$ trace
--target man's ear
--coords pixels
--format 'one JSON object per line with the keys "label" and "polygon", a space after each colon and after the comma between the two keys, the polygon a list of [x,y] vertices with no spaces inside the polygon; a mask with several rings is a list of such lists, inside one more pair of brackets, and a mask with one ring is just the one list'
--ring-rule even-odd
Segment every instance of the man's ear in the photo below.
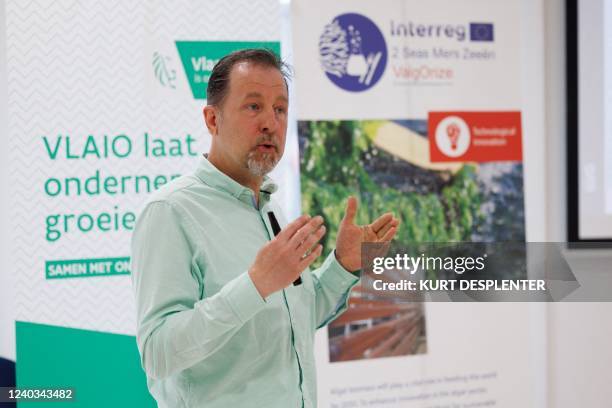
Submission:
{"label": "man's ear", "polygon": [[216,136],[218,131],[218,127],[219,113],[215,106],[210,105],[206,105],[203,109],[203,114],[205,123],[211,136]]}

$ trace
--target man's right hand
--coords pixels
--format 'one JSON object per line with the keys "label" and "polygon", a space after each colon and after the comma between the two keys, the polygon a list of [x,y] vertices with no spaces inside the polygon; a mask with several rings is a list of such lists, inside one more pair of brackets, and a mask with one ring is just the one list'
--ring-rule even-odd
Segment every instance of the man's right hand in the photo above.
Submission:
{"label": "man's right hand", "polygon": [[302,271],[312,264],[322,251],[322,245],[317,243],[323,236],[326,230],[321,216],[311,217],[307,215],[303,215],[288,225],[272,240],[260,249],[253,264],[248,272],[257,290],[264,299],[273,293],[288,286],[299,277]]}

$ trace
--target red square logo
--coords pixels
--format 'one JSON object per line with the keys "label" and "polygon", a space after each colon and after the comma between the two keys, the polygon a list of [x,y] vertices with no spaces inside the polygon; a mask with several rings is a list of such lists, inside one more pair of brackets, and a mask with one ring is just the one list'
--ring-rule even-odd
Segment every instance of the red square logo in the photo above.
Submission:
{"label": "red square logo", "polygon": [[522,139],[521,116],[520,111],[489,112],[475,112],[429,112],[428,121],[428,134],[431,162],[457,162],[522,161]]}

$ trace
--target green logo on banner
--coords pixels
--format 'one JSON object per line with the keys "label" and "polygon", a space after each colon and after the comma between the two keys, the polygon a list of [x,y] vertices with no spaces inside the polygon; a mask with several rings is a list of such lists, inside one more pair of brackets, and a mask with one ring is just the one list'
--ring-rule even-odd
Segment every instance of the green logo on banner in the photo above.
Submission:
{"label": "green logo on banner", "polygon": [[153,57],[153,65],[155,76],[161,84],[161,85],[165,87],[169,87],[175,90],[175,86],[174,82],[176,78],[176,73],[174,69],[170,68],[170,58],[161,54],[157,52],[154,52]]}
{"label": "green logo on banner", "polygon": [[206,90],[212,69],[219,59],[228,54],[234,51],[247,48],[265,48],[269,49],[280,56],[280,42],[244,42],[210,41],[177,41],[176,44],[188,81],[195,99],[206,99]]}

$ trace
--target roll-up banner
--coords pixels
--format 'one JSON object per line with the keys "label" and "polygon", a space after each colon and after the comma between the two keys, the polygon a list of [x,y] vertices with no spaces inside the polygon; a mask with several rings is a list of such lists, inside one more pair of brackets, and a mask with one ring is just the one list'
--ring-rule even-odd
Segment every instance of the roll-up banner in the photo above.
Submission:
{"label": "roll-up banner", "polygon": [[[356,195],[360,202],[358,221],[364,223],[389,210],[402,220],[397,239],[400,243],[525,241],[522,152],[520,42],[520,4],[515,2],[434,0],[336,1],[311,0],[291,2],[291,9],[301,171],[302,209],[310,214],[322,214],[331,229],[324,244],[331,249],[347,196]],[[374,292],[358,285],[352,292],[349,309],[318,336],[319,405],[327,407],[404,407],[531,406],[533,397],[530,385],[529,306],[512,304],[412,303],[396,298],[392,292]]]}
{"label": "roll-up banner", "polygon": [[223,55],[243,47],[266,47],[280,53],[280,6],[276,0],[184,2],[156,1],[64,1],[44,2],[8,0],[6,5],[10,166],[13,272],[16,284],[17,383],[19,387],[73,387],[78,406],[155,406],[149,395],[135,342],[135,310],[129,274],[129,242],[137,215],[148,194],[182,174],[193,173],[202,152],[208,151],[209,139],[202,116],[210,70]]}

